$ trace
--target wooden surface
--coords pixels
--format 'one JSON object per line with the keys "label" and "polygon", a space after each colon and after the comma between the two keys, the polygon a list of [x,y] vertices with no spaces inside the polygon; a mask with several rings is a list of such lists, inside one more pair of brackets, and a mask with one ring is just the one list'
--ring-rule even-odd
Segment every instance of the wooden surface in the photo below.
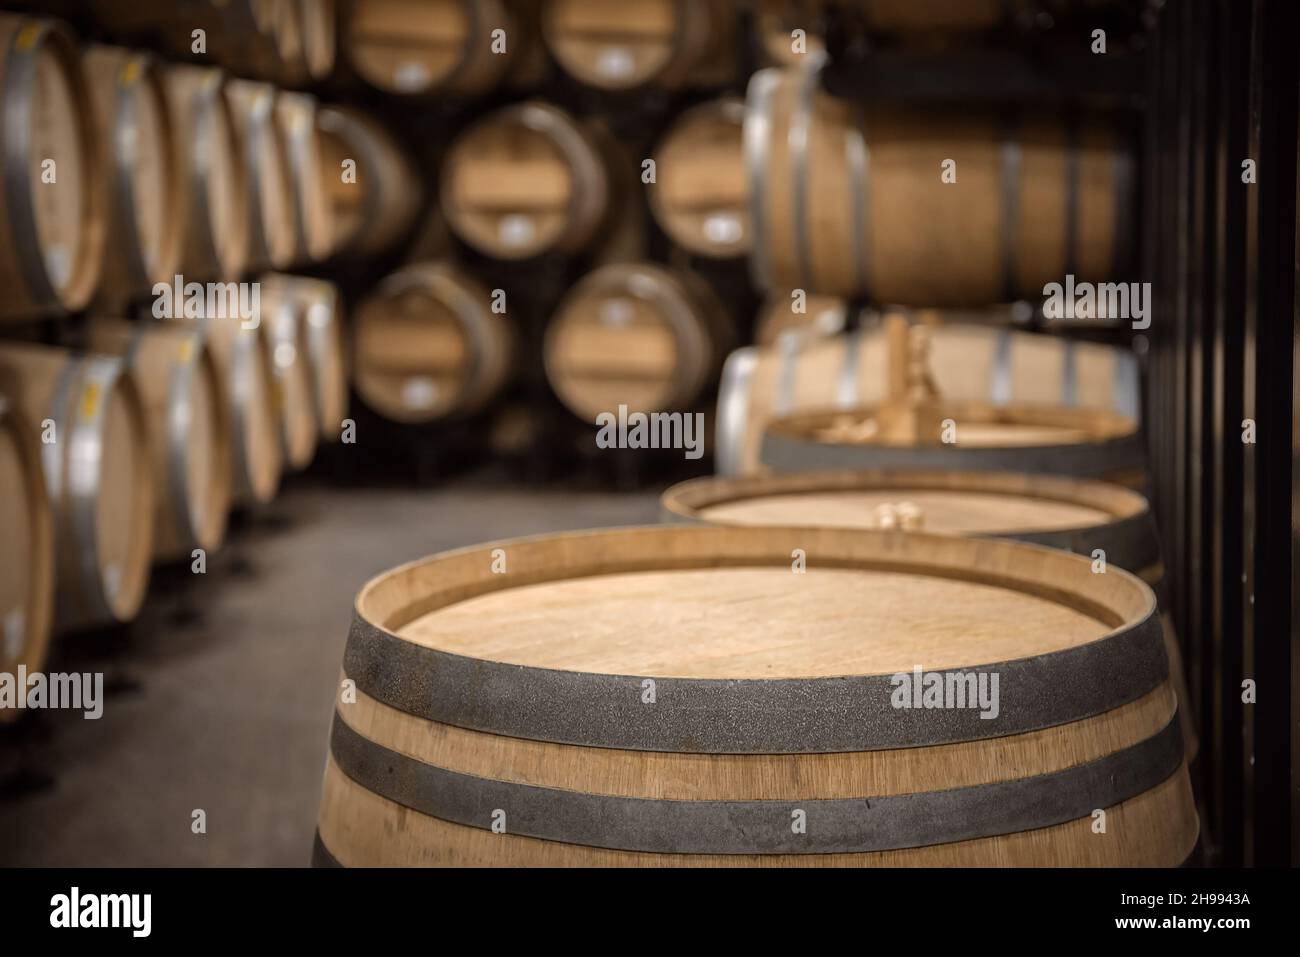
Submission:
{"label": "wooden surface", "polygon": [[285,268],[296,256],[294,189],[298,189],[291,169],[287,141],[275,115],[276,89],[269,84],[243,80],[230,80],[227,89],[232,115],[242,143],[241,159],[249,187],[246,192],[249,201],[250,245],[248,268]]}
{"label": "wooden surface", "polygon": [[280,299],[290,300],[301,315],[306,343],[306,360],[310,367],[315,418],[319,427],[320,441],[336,441],[340,439],[343,420],[347,416],[349,399],[349,365],[345,335],[342,299],[336,286],[325,280],[279,274],[266,274],[260,278],[264,311],[274,307]]}
{"label": "wooden surface", "polygon": [[279,298],[264,304],[261,319],[269,337],[279,419],[279,430],[287,467],[293,470],[305,469],[314,457],[321,429],[317,419],[317,409],[305,313],[296,301],[288,298]]}
{"label": "wooden surface", "polygon": [[318,126],[316,99],[308,94],[280,91],[275,97],[275,120],[284,141],[292,189],[288,193],[296,245],[294,260],[299,263],[312,263],[325,259],[334,251],[335,233],[329,196],[331,180],[343,176],[339,167],[330,168],[325,165],[324,141]]}

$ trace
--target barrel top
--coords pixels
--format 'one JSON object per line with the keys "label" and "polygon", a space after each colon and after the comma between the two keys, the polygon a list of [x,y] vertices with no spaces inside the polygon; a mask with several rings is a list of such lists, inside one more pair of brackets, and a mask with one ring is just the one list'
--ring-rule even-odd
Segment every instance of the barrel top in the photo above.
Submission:
{"label": "barrel top", "polygon": [[808,525],[845,528],[880,528],[882,508],[907,504],[919,508],[923,530],[942,534],[1008,536],[1016,533],[1086,529],[1145,514],[1150,510],[1144,496],[1123,487],[1094,481],[1010,473],[945,471],[904,471],[892,470],[846,470],[730,478],[703,478],[677,484],[663,493],[663,511],[674,518],[733,525]]}

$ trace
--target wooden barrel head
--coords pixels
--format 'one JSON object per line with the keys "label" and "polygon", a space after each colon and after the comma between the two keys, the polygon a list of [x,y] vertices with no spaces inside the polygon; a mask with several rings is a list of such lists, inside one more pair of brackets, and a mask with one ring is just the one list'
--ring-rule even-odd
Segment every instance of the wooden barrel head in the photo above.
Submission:
{"label": "wooden barrel head", "polygon": [[475,33],[473,4],[458,0],[371,0],[367,3],[353,4],[348,22],[346,42],[351,63],[367,82],[379,88],[399,93],[419,93],[431,91],[449,82],[466,59],[468,46]]}
{"label": "wooden barrel head", "polygon": [[603,0],[555,0],[544,7],[542,23],[548,46],[564,70],[585,84],[608,89],[627,89],[649,83],[669,69],[678,54],[686,5],[675,0],[626,0],[622,3]]}
{"label": "wooden barrel head", "polygon": [[649,192],[651,207],[659,224],[675,242],[698,254],[722,258],[743,255],[749,248],[750,234],[748,194],[743,154],[744,103],[738,99],[726,98],[700,105],[683,114],[660,143],[655,153],[656,182]]}

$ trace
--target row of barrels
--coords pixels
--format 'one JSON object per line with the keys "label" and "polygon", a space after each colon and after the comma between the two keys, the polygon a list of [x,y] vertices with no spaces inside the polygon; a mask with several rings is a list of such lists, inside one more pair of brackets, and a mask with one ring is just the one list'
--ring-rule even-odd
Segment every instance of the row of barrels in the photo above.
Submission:
{"label": "row of barrels", "polygon": [[266,503],[275,495],[283,472],[307,467],[321,442],[339,441],[349,395],[339,295],[330,282],[271,274],[262,278],[262,321],[255,327],[235,319],[89,319],[77,348],[0,341],[0,536],[6,543],[0,591],[0,618],[4,629],[0,671],[40,670],[52,633],[108,626],[132,620],[142,605],[153,563],[203,560],[223,544],[230,509]]}
{"label": "row of barrels", "polygon": [[7,185],[0,209],[0,275],[10,292],[0,304],[0,321],[76,311],[93,304],[112,313],[180,273],[193,280],[236,279],[246,274],[302,266],[342,253],[367,254],[386,248],[401,236],[415,214],[418,183],[414,169],[387,131],[358,109],[321,105],[311,96],[232,77],[219,68],[164,64],[145,52],[105,46],[79,48],[68,29],[54,21],[0,14],[0,49],[6,122],[0,140]]}

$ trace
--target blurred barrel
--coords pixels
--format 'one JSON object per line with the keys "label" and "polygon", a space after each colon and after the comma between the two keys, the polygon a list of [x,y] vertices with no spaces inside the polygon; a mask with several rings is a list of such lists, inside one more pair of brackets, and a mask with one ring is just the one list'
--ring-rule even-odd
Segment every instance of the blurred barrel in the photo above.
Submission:
{"label": "blurred barrel", "polygon": [[162,67],[149,53],[105,46],[90,47],[82,58],[90,89],[107,192],[107,231],[99,293],[102,301],[119,306],[159,282],[171,282],[180,263],[184,202],[178,152],[168,108]]}
{"label": "blurred barrel", "polygon": [[686,411],[699,399],[716,372],[732,336],[724,310],[709,287],[699,277],[670,271],[649,263],[607,265],[586,276],[565,296],[547,328],[544,346],[545,373],[555,394],[577,417],[592,423],[601,412],[617,413],[621,404],[633,411]]}
{"label": "blurred barrel", "polygon": [[[680,526],[564,533],[447,552],[383,573],[361,588],[342,671],[356,692],[336,708],[319,818],[317,861],[348,866],[1181,866],[1195,849],[1199,828],[1153,594],[1138,578],[1116,568],[1098,576],[1081,556],[1012,542],[865,530]],[[511,574],[494,574],[494,558],[508,554]],[[807,567],[792,575],[791,554],[807,556]]]}
{"label": "blurred barrel", "polygon": [[[0,551],[0,673],[16,674],[20,664],[33,673],[43,670],[49,642],[54,593],[54,549],[52,516],[41,461],[41,445],[36,431],[41,420],[30,418],[12,397],[10,385],[0,377],[0,540],[6,544]],[[0,723],[17,715],[16,711],[0,707]]]}
{"label": "blurred barrel", "polygon": [[173,129],[180,149],[182,191],[186,200],[186,226],[181,268],[187,280],[238,279],[249,260],[251,217],[243,147],[227,90],[227,77],[220,69],[175,64],[167,69],[167,89]]}
{"label": "blurred barrel", "polygon": [[300,19],[302,42],[302,60],[307,80],[318,81],[326,79],[334,72],[337,56],[339,11],[335,0],[293,0]]}
{"label": "blurred barrel", "polygon": [[505,386],[514,352],[514,331],[507,318],[493,311],[490,292],[479,283],[447,263],[421,263],[406,267],[386,278],[356,309],[353,336],[354,377],[357,391],[366,404],[385,418],[404,423],[429,423],[475,412],[494,398]]}
{"label": "blurred barrel", "polygon": [[333,250],[334,234],[329,198],[331,190],[330,179],[341,171],[326,168],[323,140],[317,123],[317,103],[314,97],[300,93],[280,92],[276,100],[276,114],[286,146],[292,187],[290,204],[293,212],[298,262],[317,262],[329,256]]}
{"label": "blurred barrel", "polygon": [[311,372],[314,417],[319,425],[319,438],[323,441],[339,441],[343,420],[348,410],[349,388],[348,381],[349,373],[346,349],[342,299],[336,286],[325,280],[269,273],[260,278],[263,316],[277,308],[280,302],[288,303],[298,312],[304,331],[307,363]]}
{"label": "blurred barrel", "polygon": [[743,255],[749,250],[750,226],[743,148],[744,105],[739,99],[728,97],[696,106],[678,118],[655,150],[655,184],[649,188],[650,207],[659,225],[673,241],[692,252],[715,259]]}
{"label": "blurred barrel", "polygon": [[760,346],[773,346],[788,332],[796,331],[809,337],[830,336],[845,330],[848,314],[847,304],[843,298],[811,294],[804,297],[801,303],[802,311],[795,313],[793,301],[787,296],[776,294],[767,297],[761,305],[755,324],[754,342]]}
{"label": "blurred barrel", "polygon": [[262,322],[269,340],[279,416],[279,430],[286,468],[299,471],[310,464],[317,447],[321,430],[316,417],[316,401],[310,352],[308,346],[305,313],[291,296],[263,297],[261,310]]}
{"label": "blurred barrel", "polygon": [[[796,288],[889,303],[943,306],[1042,298],[1044,285],[1072,275],[1087,281],[1121,280],[1130,263],[1134,226],[1133,159],[1111,130],[1101,125],[1025,115],[1010,123],[976,109],[919,111],[910,105],[877,102],[861,106],[821,92],[817,68],[759,71],[749,82],[745,137],[754,237],[751,264],[758,285],[780,293]],[[956,180],[941,179],[947,169]]]}
{"label": "blurred barrel", "polygon": [[519,22],[509,4],[499,0],[368,0],[352,3],[346,21],[344,42],[352,65],[366,82],[389,93],[424,94],[439,92],[480,95],[498,84],[510,68],[523,41],[515,29]]}
{"label": "blurred barrel", "polygon": [[291,175],[287,144],[275,114],[277,90],[269,84],[243,80],[232,80],[227,84],[232,113],[241,140],[249,206],[250,240],[248,269],[284,268],[296,257],[297,248],[294,195],[295,183]]}
{"label": "blurred barrel", "polygon": [[542,8],[542,29],[547,45],[563,70],[585,85],[610,90],[624,90],[647,85],[669,88],[685,86],[726,51],[721,49],[736,14],[729,0],[552,0]]}
{"label": "blurred barrel", "polygon": [[78,310],[90,302],[101,274],[105,228],[105,183],[91,99],[74,39],[65,26],[46,20],[0,13],[0,72],[5,80],[0,88],[5,120],[0,126],[0,169],[4,170],[0,207],[0,319],[23,318]]}
{"label": "blurred barrel", "polygon": [[123,356],[140,390],[150,441],[156,499],[152,556],[158,561],[188,560],[196,547],[212,552],[224,542],[231,500],[230,427],[216,366],[200,329],[189,325],[142,320],[133,322],[96,318],[87,326],[88,344],[96,351]]}
{"label": "blurred barrel", "polygon": [[149,453],[148,427],[136,381],[119,357],[75,353],[55,347],[9,343],[0,346],[0,374],[13,384],[14,398],[28,419],[40,423],[50,420],[52,442],[42,437],[43,468],[54,519],[57,565],[56,627],[61,631],[104,626],[130,621],[140,609],[148,582],[151,559],[155,492]]}
{"label": "blurred barrel", "polygon": [[333,251],[365,256],[379,254],[391,248],[410,229],[421,206],[422,183],[414,165],[403,149],[381,124],[359,109],[346,106],[325,106],[318,110],[317,121],[321,136],[323,181],[333,227]]}
{"label": "blurred barrel", "polygon": [[[805,62],[806,57],[824,52],[824,39],[821,33],[824,23],[825,10],[829,5],[828,0],[758,0],[755,16],[755,27],[758,37],[762,60],[767,64],[775,66],[797,66]],[[802,31],[797,50],[795,30]]]}
{"label": "blurred barrel", "polygon": [[269,336],[264,322],[255,328],[244,328],[241,322],[230,319],[176,320],[200,327],[214,360],[230,425],[231,447],[232,504],[238,506],[265,504],[274,498],[285,466],[281,435],[281,414]]}
{"label": "blurred barrel", "polygon": [[[1012,403],[1109,410],[1136,421],[1140,410],[1139,369],[1136,355],[1125,349],[1006,329],[956,324],[929,328],[930,367],[941,395],[960,401],[982,401],[997,405]],[[724,474],[746,474],[758,467],[759,447],[764,427],[772,417],[813,410],[846,409],[882,402],[888,377],[886,340],[880,328],[864,328],[848,334],[827,337],[795,332],[779,338],[772,348],[742,348],[729,356],[723,370],[717,413],[717,468]],[[834,310],[821,313],[833,322]]]}
{"label": "blurred barrel", "polygon": [[446,156],[440,179],[441,206],[451,228],[461,239],[485,255],[505,259],[523,259],[549,252],[571,253],[588,244],[607,215],[611,199],[610,178],[597,142],[575,119],[561,109],[541,102],[528,102],[499,109],[474,124],[457,138]]}

